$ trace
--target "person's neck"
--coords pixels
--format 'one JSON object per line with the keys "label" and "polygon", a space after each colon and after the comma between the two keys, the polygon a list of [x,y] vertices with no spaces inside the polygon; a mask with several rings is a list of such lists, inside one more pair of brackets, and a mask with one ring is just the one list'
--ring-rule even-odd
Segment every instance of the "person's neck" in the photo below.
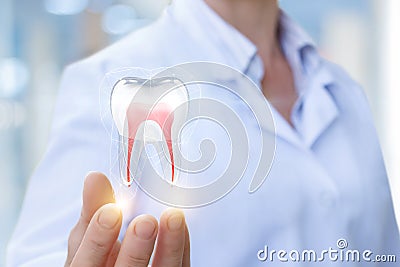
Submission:
{"label": "person's neck", "polygon": [[271,59],[280,54],[280,48],[278,35],[279,11],[278,0],[204,0],[208,5],[226,21],[238,30],[256,45],[261,57],[265,60]]}

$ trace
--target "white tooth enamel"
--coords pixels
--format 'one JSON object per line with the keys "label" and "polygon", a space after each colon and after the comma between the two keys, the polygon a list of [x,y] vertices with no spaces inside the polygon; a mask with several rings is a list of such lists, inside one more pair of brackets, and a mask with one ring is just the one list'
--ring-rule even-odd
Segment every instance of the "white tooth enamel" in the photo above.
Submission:
{"label": "white tooth enamel", "polygon": [[[161,165],[163,177],[168,181],[168,177],[171,177],[171,168],[168,160],[166,156],[168,152],[168,148],[161,128],[156,122],[148,120],[141,123],[141,124],[138,128],[133,145],[130,163],[132,179],[135,178],[139,183],[141,178],[141,173],[139,169],[140,160],[142,153],[147,152],[145,148],[146,145],[152,145],[158,154],[156,155],[150,153],[146,154],[145,158],[149,158],[150,162],[154,163],[158,163],[158,160]],[[127,143],[123,148],[127,151],[123,154],[128,155],[128,146]],[[129,186],[133,181],[133,179],[128,183],[126,177],[124,181]],[[157,159],[154,158],[157,156]]]}
{"label": "white tooth enamel", "polygon": [[127,128],[124,132],[124,125],[126,120],[126,116],[128,108],[135,95],[140,87],[140,85],[132,85],[128,84],[125,80],[121,80],[115,84],[112,94],[111,101],[111,109],[113,118],[119,134],[121,136],[128,137]]}
{"label": "white tooth enamel", "polygon": [[[174,120],[173,131],[179,131],[186,118],[188,110],[188,94],[185,86],[176,79],[172,80],[173,82],[166,83],[156,86],[152,82],[140,83],[131,83],[127,80],[124,79],[117,82],[114,87],[112,95],[111,104],[112,115],[118,131],[121,136],[128,136],[124,126],[126,119],[127,111],[130,105],[137,103],[153,105],[156,100],[159,103],[163,103],[168,104],[174,111],[177,107],[182,106],[179,110],[183,112],[174,112]],[[135,97],[139,90],[145,90],[149,92],[144,94],[142,93],[140,97]],[[162,96],[158,100],[153,98],[156,95]],[[172,134],[175,138],[177,135]]]}
{"label": "white tooth enamel", "polygon": [[[152,107],[156,104],[166,104],[173,112],[173,121],[171,129],[172,149],[174,155],[179,155],[177,142],[179,138],[180,131],[186,121],[189,97],[186,87],[178,80],[173,78],[169,79],[165,79],[160,82],[156,82],[160,79],[150,80],[142,80],[133,78],[121,79],[116,83],[113,89],[111,101],[111,110],[114,121],[119,134],[127,142],[122,142],[123,146],[124,158],[127,159],[129,130],[126,122],[130,120],[127,118],[128,110],[132,105],[142,105]],[[161,128],[155,121],[147,120],[138,127],[133,145],[130,163],[131,177],[136,179],[138,172],[137,167],[142,153],[146,144],[151,143],[156,150],[159,156],[164,175],[167,181],[172,174],[168,148],[165,137]],[[179,157],[174,156],[175,164],[179,163]],[[178,177],[178,172],[175,170],[175,177]],[[125,173],[125,184],[128,181]],[[131,179],[129,184],[133,183]],[[121,172],[124,173],[123,167]]]}

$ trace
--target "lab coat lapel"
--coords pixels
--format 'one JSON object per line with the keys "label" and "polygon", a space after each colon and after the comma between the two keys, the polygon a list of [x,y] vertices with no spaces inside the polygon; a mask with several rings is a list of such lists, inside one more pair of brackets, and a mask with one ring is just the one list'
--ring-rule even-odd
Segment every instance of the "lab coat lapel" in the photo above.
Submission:
{"label": "lab coat lapel", "polygon": [[338,117],[339,113],[337,105],[329,91],[329,87],[333,82],[333,78],[330,72],[325,67],[323,62],[315,75],[311,75],[308,83],[308,87],[300,98],[300,102],[293,114],[293,120],[297,131],[303,143],[306,147],[311,148],[318,139],[329,127],[335,120]]}

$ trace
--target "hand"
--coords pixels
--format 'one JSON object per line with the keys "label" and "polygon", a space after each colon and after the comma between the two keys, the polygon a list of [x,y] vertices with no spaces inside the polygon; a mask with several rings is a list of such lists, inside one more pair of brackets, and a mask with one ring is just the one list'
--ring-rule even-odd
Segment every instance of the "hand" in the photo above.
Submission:
{"label": "hand", "polygon": [[83,193],[83,205],[79,221],[71,231],[68,242],[68,254],[65,266],[74,267],[89,267],[112,266],[135,267],[147,267],[154,249],[156,237],[158,238],[151,267],[190,267],[190,244],[188,231],[183,213],[179,210],[173,209],[168,209],[161,215],[159,226],[157,220],[149,215],[141,215],[131,221],[121,244],[117,239],[120,231],[122,219],[121,211],[115,203],[113,191],[110,183],[106,177],[100,173],[93,172],[88,175],[85,181]]}

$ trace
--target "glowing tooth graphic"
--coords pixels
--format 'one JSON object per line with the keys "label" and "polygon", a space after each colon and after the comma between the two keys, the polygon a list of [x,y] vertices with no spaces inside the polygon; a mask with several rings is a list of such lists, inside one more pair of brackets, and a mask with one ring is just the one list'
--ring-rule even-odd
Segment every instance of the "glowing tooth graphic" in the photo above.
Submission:
{"label": "glowing tooth graphic", "polygon": [[[125,182],[129,185],[136,174],[135,170],[138,164],[146,143],[152,143],[160,156],[164,150],[168,150],[169,162],[171,166],[171,181],[173,182],[175,178],[175,162],[176,162],[174,150],[178,149],[177,144],[179,132],[185,121],[188,110],[188,93],[185,86],[177,79],[168,77],[154,79],[126,78],[122,79],[116,83],[113,89],[111,101],[111,106],[113,117],[119,133],[123,140],[121,144],[124,146],[124,154],[126,159]],[[167,167],[161,159],[162,166],[164,174]]]}

